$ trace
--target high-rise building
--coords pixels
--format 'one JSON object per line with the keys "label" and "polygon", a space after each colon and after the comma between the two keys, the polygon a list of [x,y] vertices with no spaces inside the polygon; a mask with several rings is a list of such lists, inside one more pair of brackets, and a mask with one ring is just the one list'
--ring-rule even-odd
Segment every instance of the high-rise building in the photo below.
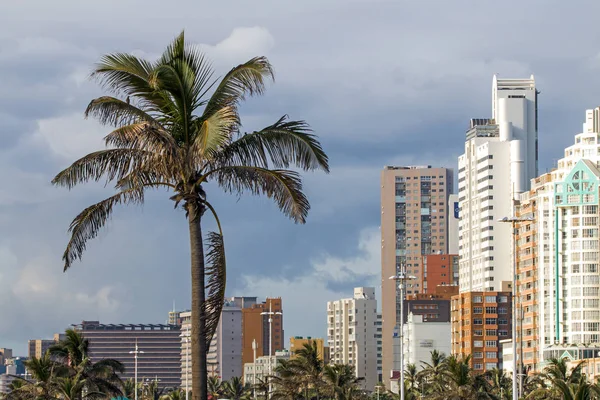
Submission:
{"label": "high-rise building", "polygon": [[522,329],[517,332],[525,365],[539,371],[544,360],[565,352],[573,360],[597,357],[597,351],[589,351],[590,343],[600,343],[600,286],[599,269],[600,253],[599,230],[600,140],[600,107],[587,111],[582,133],[576,135],[573,145],[565,149],[563,158],[558,161],[556,169],[532,181],[532,191],[520,195],[519,215],[535,216],[535,221],[519,224],[517,237],[518,273],[517,296],[524,310]]}
{"label": "high-rise building", "polygon": [[[237,377],[241,376],[243,372],[242,355],[242,309],[233,301],[226,299],[217,328],[211,342],[207,355],[207,363],[208,375],[219,377],[223,382],[233,377]],[[185,385],[186,379],[191,382],[192,371],[191,358],[191,344],[188,338],[191,332],[191,311],[185,311],[180,313],[182,337],[181,340],[181,378],[182,386]]]}
{"label": "high-rise building", "polygon": [[458,285],[458,266],[459,260],[458,255],[452,254],[432,254],[428,255],[424,255],[422,263],[422,272],[420,282],[420,286],[422,289],[422,293],[434,293],[437,289],[437,287],[445,285],[456,286]]}
{"label": "high-rise building", "polygon": [[[538,206],[545,203],[542,207],[546,209],[545,213],[549,213],[548,205],[553,194],[552,175],[548,173],[532,180],[530,190],[521,194],[519,203],[516,210],[516,216],[520,219],[533,219],[518,223],[516,227],[517,275],[517,284],[515,292],[518,312],[516,320],[517,364],[519,370],[537,371],[541,372],[542,349],[540,332],[542,319],[540,319],[539,312],[540,298],[544,296],[545,286],[540,278],[540,272],[539,254],[543,253],[545,261],[549,262],[551,258],[550,251],[552,246],[548,243],[550,236],[547,232],[540,237],[536,220],[540,214]],[[510,356],[504,360],[505,369],[512,371],[512,347],[509,352]]]}
{"label": "high-rise building", "polygon": [[528,79],[498,79],[494,75],[492,93],[492,119],[472,119],[466,135],[465,153],[458,158],[459,170],[458,177],[460,217],[459,222],[460,292],[501,290],[502,283],[512,280],[512,259],[510,251],[512,240],[511,225],[498,223],[499,218],[514,216],[514,199],[529,189],[529,181],[537,176],[537,92],[533,76]]}
{"label": "high-rise building", "polygon": [[453,190],[453,173],[451,169],[441,168],[433,168],[429,166],[414,166],[398,167],[388,166],[381,172],[381,182],[382,292],[382,332],[383,354],[382,366],[384,382],[388,383],[393,363],[393,334],[398,325],[400,297],[396,282],[387,278],[398,274],[403,266],[408,274],[417,278],[407,282],[406,294],[420,293],[424,290],[421,286],[422,256],[434,253],[448,253],[448,199]]}
{"label": "high-rise building", "polygon": [[373,390],[378,381],[377,366],[377,302],[375,298],[375,290],[371,287],[354,288],[354,297],[328,302],[327,306],[328,340],[332,362],[353,365],[356,376],[364,379],[361,383],[364,389]]}
{"label": "high-rise building", "polygon": [[115,359],[123,363],[126,369],[121,375],[121,379],[134,379],[134,354],[129,353],[135,350],[136,344],[139,350],[145,352],[138,355],[138,377],[140,381],[157,379],[159,387],[163,388],[170,387],[181,387],[181,348],[180,327],[172,325],[154,324],[102,324],[97,321],[85,321],[73,327],[89,341],[89,352],[91,361],[95,362],[107,358]]}
{"label": "high-rise building", "polygon": [[[257,344],[257,357],[265,355],[269,356],[269,346],[271,330],[272,328],[271,355],[275,354],[275,351],[284,349],[283,311],[281,298],[267,298],[265,302],[259,303],[245,302],[242,312],[242,360],[243,364],[249,363],[253,362],[253,353],[252,342],[255,340]],[[272,322],[270,328],[269,319],[271,316]],[[269,311],[274,314],[268,315]]]}
{"label": "high-rise building", "polygon": [[473,292],[461,293],[452,298],[452,332],[451,336],[452,344],[452,354],[461,357],[471,355],[471,366],[476,374],[489,370],[503,368],[502,349],[501,341],[510,337],[511,330],[512,292],[508,291],[498,292],[484,291],[486,292]]}

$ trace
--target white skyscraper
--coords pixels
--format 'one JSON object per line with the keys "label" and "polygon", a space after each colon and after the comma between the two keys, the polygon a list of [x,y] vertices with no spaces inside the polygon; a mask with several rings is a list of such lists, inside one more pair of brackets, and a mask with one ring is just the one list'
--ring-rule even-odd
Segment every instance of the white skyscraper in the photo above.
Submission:
{"label": "white skyscraper", "polygon": [[461,292],[506,290],[511,279],[511,251],[512,237],[510,225],[498,223],[497,219],[514,215],[514,199],[529,188],[529,181],[537,176],[537,92],[533,76],[528,79],[498,79],[494,75],[492,93],[492,119],[472,119],[466,136],[465,153],[459,157],[459,171],[458,176],[460,216],[459,221],[459,279]]}
{"label": "white skyscraper", "polygon": [[371,287],[354,288],[354,297],[328,302],[327,306],[328,316],[328,341],[330,349],[331,363],[337,363],[348,364],[354,367],[356,376],[364,378],[361,384],[366,390],[373,390],[378,381],[378,353],[377,349],[378,335],[377,328],[381,325],[378,325],[377,302],[375,298],[375,290]]}

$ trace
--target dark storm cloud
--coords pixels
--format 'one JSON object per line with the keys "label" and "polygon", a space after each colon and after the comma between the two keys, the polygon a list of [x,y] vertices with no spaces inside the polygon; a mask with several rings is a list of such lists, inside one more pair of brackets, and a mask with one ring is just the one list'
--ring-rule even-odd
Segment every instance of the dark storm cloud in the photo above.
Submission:
{"label": "dark storm cloud", "polygon": [[[173,209],[166,193],[151,194],[145,207],[117,211],[107,230],[91,243],[82,263],[62,275],[60,259],[70,219],[88,204],[110,194],[110,190],[92,186],[69,192],[49,186],[50,177],[76,157],[99,147],[106,129],[82,122],[81,115],[88,101],[102,91],[85,77],[103,52],[140,51],[149,56],[156,55],[184,27],[190,40],[203,45],[221,75],[233,65],[257,54],[266,54],[276,67],[276,81],[264,98],[250,100],[242,109],[246,130],[260,129],[288,112],[292,119],[306,119],[320,136],[331,158],[332,174],[307,174],[305,185],[313,206],[306,226],[296,226],[281,215],[270,200],[227,196],[209,186],[209,195],[222,216],[228,248],[230,294],[282,295],[290,315],[303,315],[306,291],[322,284],[309,305],[316,311],[328,300],[350,296],[353,285],[376,285],[378,272],[379,170],[387,164],[431,164],[455,168],[457,154],[461,154],[468,118],[491,116],[491,77],[495,72],[505,77],[526,77],[534,73],[540,89],[540,171],[550,167],[581,128],[585,109],[600,104],[600,32],[595,19],[600,6],[589,2],[534,1],[494,3],[458,1],[452,2],[321,1],[245,3],[214,2],[207,6],[185,0],[176,8],[166,8],[157,0],[124,2],[108,0],[101,5],[63,0],[39,1],[3,4],[0,22],[0,171],[4,189],[0,196],[0,303],[4,308],[0,346],[12,346],[23,352],[27,338],[46,336],[84,318],[100,318],[109,322],[161,322],[174,301],[182,309],[189,305],[188,241],[184,215]],[[302,318],[286,318],[286,331],[322,335],[325,315],[317,312]]]}

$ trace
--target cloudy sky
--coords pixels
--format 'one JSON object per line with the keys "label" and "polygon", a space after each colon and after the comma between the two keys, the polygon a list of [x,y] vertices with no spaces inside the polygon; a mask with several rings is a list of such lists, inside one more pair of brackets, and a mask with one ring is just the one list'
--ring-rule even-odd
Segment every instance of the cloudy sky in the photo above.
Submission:
{"label": "cloudy sky", "polygon": [[600,3],[592,1],[418,1],[338,0],[178,1],[176,6],[157,0],[106,0],[99,2],[56,0],[0,1],[0,347],[11,347],[24,355],[27,339],[46,337],[86,318],[115,323],[162,323],[174,301],[177,309],[190,306],[187,226],[182,212],[174,211],[166,193],[151,195],[144,207],[118,210],[109,226],[91,245],[83,261],[63,275],[61,258],[69,222],[83,207],[110,194],[104,187],[84,186],[70,192],[49,185],[52,176],[79,156],[99,148],[106,129],[81,117],[87,103],[102,91],[86,77],[101,54],[118,51],[153,57],[184,28],[189,39],[203,47],[221,73],[255,55],[267,55],[276,68],[276,82],[263,98],[250,100],[242,107],[245,129],[261,128],[284,114],[310,122],[331,157],[332,174],[306,174],[306,188],[313,207],[307,224],[300,227],[285,219],[267,199],[225,197],[213,189],[209,194],[221,214],[226,235],[229,264],[228,295],[283,296],[286,335],[324,335],[326,301],[351,295],[353,286],[379,284],[379,170],[389,164],[430,164],[455,168],[469,117],[490,117],[492,74],[502,77],[535,77],[540,91],[540,172],[550,168],[581,127],[585,109],[600,105],[600,28],[597,23]]}

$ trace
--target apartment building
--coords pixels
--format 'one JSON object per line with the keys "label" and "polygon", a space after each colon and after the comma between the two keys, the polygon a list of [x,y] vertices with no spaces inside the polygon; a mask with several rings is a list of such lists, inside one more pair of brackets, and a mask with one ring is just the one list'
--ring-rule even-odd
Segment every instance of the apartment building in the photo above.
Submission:
{"label": "apartment building", "polygon": [[452,327],[451,337],[452,354],[461,357],[471,355],[471,365],[475,373],[479,373],[496,368],[503,368],[502,349],[501,340],[511,338],[512,291],[491,292],[487,291],[484,292],[471,292],[461,293],[452,297],[451,320]]}
{"label": "apartment building", "polygon": [[400,302],[399,293],[396,282],[388,279],[391,275],[398,275],[401,268],[405,268],[407,274],[417,278],[407,282],[406,294],[422,293],[422,255],[438,253],[447,253],[449,240],[448,235],[448,199],[453,190],[453,173],[451,169],[426,166],[386,166],[381,174],[381,208],[382,266],[382,332],[383,354],[382,366],[384,382],[388,383],[393,365],[393,333],[399,323]]}
{"label": "apartment building", "polygon": [[95,362],[107,358],[115,359],[123,363],[126,369],[120,378],[125,379],[134,379],[134,354],[129,353],[135,350],[137,344],[139,350],[145,352],[138,355],[138,377],[140,381],[157,379],[160,387],[180,387],[181,381],[181,348],[180,327],[172,325],[154,324],[102,324],[98,321],[84,321],[80,324],[73,325],[89,342],[89,352],[91,361]]}
{"label": "apartment building", "polygon": [[[242,313],[242,363],[244,364],[253,362],[253,353],[252,342],[255,340],[257,344],[257,356],[272,355],[278,350],[282,350],[285,348],[283,322],[283,316],[282,299],[279,297],[275,298],[267,298],[265,302],[260,303],[247,301],[243,304]],[[269,325],[269,317],[273,318],[271,328]],[[269,352],[269,343],[271,343],[271,352]],[[268,315],[269,311],[274,314]],[[269,339],[272,333],[272,340]]]}
{"label": "apartment building", "polygon": [[328,343],[330,348],[332,362],[353,365],[356,376],[365,379],[360,383],[365,390],[373,390],[378,381],[377,364],[377,326],[378,314],[374,288],[370,287],[354,288],[354,297],[327,302]]}

